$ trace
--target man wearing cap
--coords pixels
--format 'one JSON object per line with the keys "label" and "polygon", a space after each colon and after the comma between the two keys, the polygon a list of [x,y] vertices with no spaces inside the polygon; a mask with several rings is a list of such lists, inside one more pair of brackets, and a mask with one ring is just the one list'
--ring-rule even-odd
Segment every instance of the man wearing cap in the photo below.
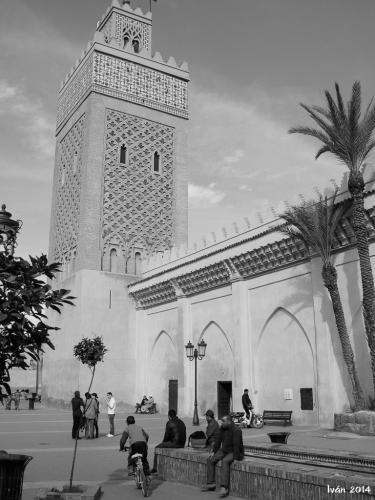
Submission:
{"label": "man wearing cap", "polygon": [[222,425],[219,431],[217,440],[215,442],[213,449],[213,456],[208,457],[207,466],[207,481],[206,485],[202,487],[201,491],[213,491],[216,489],[215,476],[215,470],[216,464],[220,461],[222,461],[222,468],[220,478],[221,484],[219,496],[221,498],[226,497],[229,493],[230,469],[231,463],[235,460],[242,460],[244,456],[244,450],[241,429],[235,425],[230,415],[227,415],[222,418]]}
{"label": "man wearing cap", "polygon": [[249,393],[248,389],[244,389],[244,392],[242,396],[242,405],[246,415],[246,417],[249,421],[250,417],[250,411],[253,407],[253,406],[248,393]]}
{"label": "man wearing cap", "polygon": [[208,409],[205,414],[207,423],[206,436],[206,444],[209,448],[211,452],[212,451],[216,441],[218,437],[219,429],[219,425],[217,421],[215,420],[214,416],[214,412],[210,409]]}

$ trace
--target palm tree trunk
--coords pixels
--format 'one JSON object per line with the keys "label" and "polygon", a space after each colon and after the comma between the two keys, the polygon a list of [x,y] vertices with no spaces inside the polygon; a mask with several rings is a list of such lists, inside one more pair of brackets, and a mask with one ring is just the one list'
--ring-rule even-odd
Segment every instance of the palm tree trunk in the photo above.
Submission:
{"label": "palm tree trunk", "polygon": [[373,385],[375,392],[375,291],[373,274],[369,252],[369,247],[364,204],[364,184],[362,172],[351,172],[349,178],[348,187],[353,200],[353,206],[351,222],[356,239],[358,251],[362,284],[363,306],[363,313],[367,340],[370,350]]}
{"label": "palm tree trunk", "polygon": [[367,408],[358,377],[352,348],[346,325],[345,318],[340,295],[337,282],[337,272],[333,264],[328,262],[323,265],[322,272],[323,283],[329,292],[331,298],[336,324],[341,344],[344,359],[352,386],[354,402],[354,409],[357,411]]}
{"label": "palm tree trunk", "polygon": [[[76,434],[75,441],[73,457],[70,475],[69,484],[69,491],[71,491],[72,487],[74,471],[76,459],[77,451],[78,440],[79,430]],[[94,366],[92,372],[91,380],[90,383],[89,388],[87,392],[90,392],[93,381],[96,366]],[[81,419],[85,416],[86,411],[86,407],[85,405]]]}

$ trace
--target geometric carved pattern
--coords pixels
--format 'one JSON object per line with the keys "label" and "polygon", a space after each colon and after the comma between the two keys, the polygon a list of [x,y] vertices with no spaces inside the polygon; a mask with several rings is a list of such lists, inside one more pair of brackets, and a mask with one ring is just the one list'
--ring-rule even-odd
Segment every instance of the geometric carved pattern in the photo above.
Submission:
{"label": "geometric carved pattern", "polygon": [[197,270],[176,278],[176,282],[185,295],[192,295],[198,293],[203,289],[207,290],[227,285],[230,277],[227,269],[223,262],[219,262],[208,267]]}
{"label": "geometric carved pattern", "polygon": [[175,77],[117,57],[94,52],[69,80],[60,93],[58,101],[57,120],[57,128],[61,125],[74,108],[78,106],[90,91],[122,99],[188,119],[187,82]]}
{"label": "geometric carved pattern", "polygon": [[175,290],[171,282],[167,281],[154,285],[147,289],[138,291],[133,294],[133,296],[137,302],[137,306],[143,308],[147,308],[177,300]]}
{"label": "geometric carved pattern", "polygon": [[96,85],[95,90],[105,92],[106,89],[121,93],[123,98],[127,99],[127,96],[133,96],[135,102],[165,110],[165,111],[187,117],[187,82],[174,77],[126,60],[100,53],[95,53],[93,83]]}
{"label": "geometric carved pattern", "polygon": [[59,96],[57,114],[57,126],[68,116],[71,111],[80,101],[92,83],[92,66],[93,56],[91,55],[88,59],[74,76],[64,88]]}
{"label": "geometric carved pattern", "polygon": [[[103,233],[104,249],[112,242],[117,241],[127,248],[139,247],[146,249],[148,253],[158,250],[163,250],[170,246],[173,234],[173,166],[174,144],[174,128],[156,122],[113,110],[107,110],[106,119],[106,137],[104,167]],[[160,174],[153,172],[153,156],[156,151],[160,154],[161,164]],[[126,164],[120,164],[120,149],[123,144],[126,148]]]}
{"label": "geometric carved pattern", "polygon": [[151,25],[124,15],[116,13],[112,13],[110,17],[100,30],[103,33],[106,43],[111,43],[116,42],[119,48],[123,48],[124,44],[124,36],[128,36],[129,41],[131,45],[133,39],[139,40],[140,49],[144,48],[147,52],[151,52]]}
{"label": "geometric carved pattern", "polygon": [[85,124],[85,115],[82,115],[60,142],[58,149],[56,189],[56,199],[54,217],[54,238],[53,257],[55,261],[61,262],[65,262],[69,261],[73,252],[77,246],[80,206],[81,175],[82,155],[82,149]]}

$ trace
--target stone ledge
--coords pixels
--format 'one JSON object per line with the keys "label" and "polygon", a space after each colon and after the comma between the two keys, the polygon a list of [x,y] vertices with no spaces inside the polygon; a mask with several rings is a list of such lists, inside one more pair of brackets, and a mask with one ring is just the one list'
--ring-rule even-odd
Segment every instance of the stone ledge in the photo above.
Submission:
{"label": "stone ledge", "polygon": [[[232,495],[244,498],[250,498],[266,500],[300,500],[304,498],[319,498],[319,500],[332,500],[333,494],[329,488],[339,488],[340,499],[369,500],[375,500],[375,480],[370,474],[363,474],[332,468],[303,464],[250,457],[246,457],[243,461],[236,461],[231,465],[230,490]],[[206,451],[187,449],[155,449],[158,456],[158,472],[164,480],[184,483],[201,487],[206,481],[206,464],[208,456]],[[370,492],[350,493],[350,487],[360,488],[364,486],[370,488]],[[217,468],[216,480],[219,487],[221,464]]]}
{"label": "stone ledge", "polygon": [[95,486],[81,486],[82,492],[68,492],[60,491],[44,490],[40,490],[34,500],[94,500],[98,500],[101,498],[102,494],[101,486],[97,485]]}
{"label": "stone ledge", "polygon": [[357,434],[364,436],[375,436],[375,411],[357,411],[359,412],[334,414],[334,427],[335,431],[345,432],[349,432]]}

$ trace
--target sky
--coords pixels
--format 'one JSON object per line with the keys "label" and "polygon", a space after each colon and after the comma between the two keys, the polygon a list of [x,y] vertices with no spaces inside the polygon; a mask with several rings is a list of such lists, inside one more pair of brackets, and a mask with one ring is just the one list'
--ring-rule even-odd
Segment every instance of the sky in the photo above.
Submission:
{"label": "sky", "polygon": [[[271,216],[272,207],[278,212],[282,211],[285,201],[296,202],[300,193],[308,198],[314,195],[314,188],[324,189],[334,179],[340,184],[345,169],[327,154],[315,162],[314,156],[318,146],[312,139],[287,133],[291,126],[310,123],[299,103],[324,104],[324,89],[332,89],[337,80],[345,96],[349,96],[353,82],[358,79],[362,84],[364,103],[375,93],[374,34],[375,4],[374,0],[157,0],[153,5],[153,51],[160,51],[166,60],[173,55],[177,61],[187,60],[191,71],[189,141],[189,242],[197,241],[204,235],[248,217],[252,226]],[[110,0],[0,0],[0,202],[5,203],[15,218],[24,220],[19,237],[17,255],[48,253],[48,240],[54,158],[57,93],[61,82],[94,34],[96,23],[110,4]],[[149,0],[132,0],[132,6],[148,10]]]}

